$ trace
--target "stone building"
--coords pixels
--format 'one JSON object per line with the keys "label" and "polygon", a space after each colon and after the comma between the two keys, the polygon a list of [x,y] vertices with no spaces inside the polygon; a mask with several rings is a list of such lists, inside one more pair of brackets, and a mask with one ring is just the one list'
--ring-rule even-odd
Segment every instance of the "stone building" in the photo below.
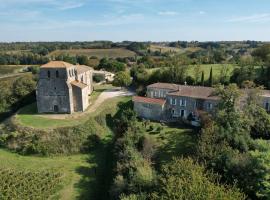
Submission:
{"label": "stone building", "polygon": [[[199,114],[199,111],[205,111],[210,113],[215,112],[215,108],[219,101],[219,97],[214,95],[214,88],[209,87],[193,86],[180,85],[164,83],[155,83],[147,87],[147,97],[133,97],[134,109],[137,113],[139,117],[154,120],[166,120],[182,118],[186,119],[190,116],[193,118],[198,118]],[[260,96],[261,102],[258,103],[268,111],[270,111],[270,91],[266,90],[262,90]],[[244,104],[243,100],[250,90],[242,90],[243,96],[241,104]]]}
{"label": "stone building", "polygon": [[93,90],[92,79],[92,75],[93,69],[87,66],[79,65],[75,65],[68,63],[60,61],[53,61],[41,66],[40,69],[39,79],[36,92],[37,103],[38,113],[66,113],[81,112],[86,110],[89,105],[89,96]]}

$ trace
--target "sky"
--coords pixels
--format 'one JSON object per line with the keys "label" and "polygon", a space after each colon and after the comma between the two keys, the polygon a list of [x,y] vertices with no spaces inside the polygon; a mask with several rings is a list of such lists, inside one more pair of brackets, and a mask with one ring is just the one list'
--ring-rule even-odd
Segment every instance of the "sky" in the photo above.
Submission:
{"label": "sky", "polygon": [[101,40],[122,41],[126,40],[137,41],[174,41],[178,40],[197,41],[220,41],[251,40],[270,41],[270,0],[0,0],[0,42],[28,41],[86,41]]}

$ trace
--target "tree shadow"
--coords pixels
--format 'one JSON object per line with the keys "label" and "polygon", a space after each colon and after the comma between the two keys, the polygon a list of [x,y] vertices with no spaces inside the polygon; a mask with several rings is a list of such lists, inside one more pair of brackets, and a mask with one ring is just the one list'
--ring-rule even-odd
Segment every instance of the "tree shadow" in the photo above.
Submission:
{"label": "tree shadow", "polygon": [[76,169],[76,172],[82,176],[81,181],[74,186],[80,191],[80,195],[75,199],[84,200],[105,200],[109,199],[109,194],[108,192],[113,178],[112,173],[113,166],[112,161],[112,153],[111,149],[113,144],[107,140],[103,140],[100,144],[96,145],[95,149],[90,154],[87,161],[90,167],[82,166]]}
{"label": "tree shadow", "polygon": [[[82,200],[106,200],[110,199],[109,191],[113,180],[114,159],[113,150],[114,135],[109,134],[108,137],[103,138],[89,153],[88,159],[89,167],[82,166],[76,169],[76,172],[82,176],[81,181],[74,186],[80,191],[80,195],[75,199]],[[132,108],[132,102],[130,101],[125,103],[119,103],[117,112],[113,116],[110,114],[105,115],[106,125],[110,130],[111,132],[115,132],[115,119],[117,119],[125,109]]]}

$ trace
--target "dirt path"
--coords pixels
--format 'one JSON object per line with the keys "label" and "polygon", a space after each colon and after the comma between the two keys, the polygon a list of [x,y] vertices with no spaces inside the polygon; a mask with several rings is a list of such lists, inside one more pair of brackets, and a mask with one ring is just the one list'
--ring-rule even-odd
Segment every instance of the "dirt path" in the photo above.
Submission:
{"label": "dirt path", "polygon": [[0,79],[2,79],[14,77],[21,76],[26,74],[30,72],[24,72],[26,73],[19,72],[21,73],[8,74],[4,75],[0,75]]}
{"label": "dirt path", "polygon": [[76,119],[82,117],[91,113],[95,112],[100,105],[105,101],[112,98],[124,96],[133,96],[134,94],[134,92],[123,90],[122,90],[119,88],[111,88],[113,89],[109,89],[101,93],[98,97],[94,102],[95,103],[91,104],[85,112],[81,112],[70,114],[52,114],[48,115],[48,114],[44,115],[40,115],[38,116],[43,117],[53,119]]}

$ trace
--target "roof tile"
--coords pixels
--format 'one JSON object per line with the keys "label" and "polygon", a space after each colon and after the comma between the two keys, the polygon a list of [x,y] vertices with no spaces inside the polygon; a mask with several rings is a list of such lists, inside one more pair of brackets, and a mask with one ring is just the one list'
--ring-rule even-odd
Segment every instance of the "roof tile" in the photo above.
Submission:
{"label": "roof tile", "polygon": [[138,102],[151,104],[155,104],[164,105],[166,101],[165,99],[159,99],[151,98],[136,96],[134,96],[133,99],[134,102]]}

